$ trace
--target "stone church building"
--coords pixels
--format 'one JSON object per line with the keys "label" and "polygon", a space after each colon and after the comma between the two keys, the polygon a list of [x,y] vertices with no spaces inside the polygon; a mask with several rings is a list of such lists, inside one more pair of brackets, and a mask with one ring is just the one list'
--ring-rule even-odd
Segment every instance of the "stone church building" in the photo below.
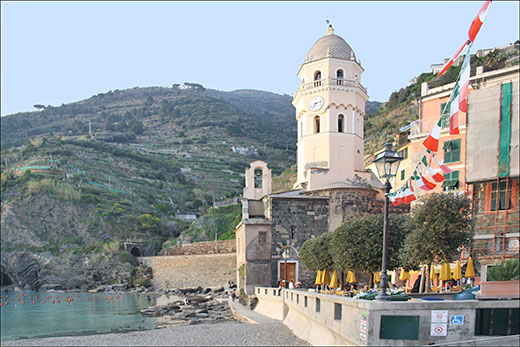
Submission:
{"label": "stone church building", "polygon": [[[277,279],[300,280],[304,287],[313,287],[316,274],[307,270],[300,264],[299,249],[306,240],[334,230],[354,216],[381,213],[384,203],[381,183],[370,170],[364,169],[363,156],[364,139],[363,124],[365,104],[368,99],[367,91],[361,82],[362,68],[349,44],[335,33],[331,25],[327,33],[312,46],[298,72],[301,83],[293,98],[298,128],[297,141],[297,180],[292,191],[271,194],[271,171],[263,160],[252,162],[246,172],[242,203],[242,222],[235,228],[237,251],[237,281],[239,290],[249,295],[254,293],[254,286],[277,286]],[[283,252],[289,253],[289,259],[282,259]]]}

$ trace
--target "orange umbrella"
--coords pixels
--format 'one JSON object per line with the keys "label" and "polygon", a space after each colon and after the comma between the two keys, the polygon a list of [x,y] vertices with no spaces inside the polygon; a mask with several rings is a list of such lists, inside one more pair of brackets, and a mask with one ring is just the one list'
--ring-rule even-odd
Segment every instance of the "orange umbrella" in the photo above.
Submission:
{"label": "orange umbrella", "polygon": [[321,282],[321,284],[326,284],[330,283],[331,277],[330,279],[330,275],[327,269],[324,269],[322,273]]}
{"label": "orange umbrella", "polygon": [[347,276],[346,282],[349,283],[355,283],[356,281],[355,274],[354,272],[349,270]]}
{"label": "orange umbrella", "polygon": [[333,272],[333,274],[330,282],[329,287],[330,288],[334,289],[338,287],[337,271],[336,268]]}
{"label": "orange umbrella", "polygon": [[461,261],[457,260],[455,266],[454,272],[453,274],[453,278],[454,280],[458,280],[462,279],[462,274],[461,269],[460,262]]}
{"label": "orange umbrella", "polygon": [[373,281],[376,283],[380,283],[381,281],[380,272],[374,272],[373,275]]}

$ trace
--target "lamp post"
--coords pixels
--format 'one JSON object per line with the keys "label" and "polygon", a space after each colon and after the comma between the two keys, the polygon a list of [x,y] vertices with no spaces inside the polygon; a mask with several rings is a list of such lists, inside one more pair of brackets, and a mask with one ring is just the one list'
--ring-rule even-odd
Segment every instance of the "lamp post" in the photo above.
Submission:
{"label": "lamp post", "polygon": [[285,249],[282,254],[282,258],[284,259],[285,268],[284,275],[285,284],[287,285],[287,260],[288,260],[290,256],[288,250],[289,249]]}
{"label": "lamp post", "polygon": [[387,281],[387,254],[388,232],[388,216],[389,202],[388,195],[392,187],[390,183],[390,179],[396,176],[400,162],[403,158],[399,156],[397,152],[392,149],[392,143],[385,143],[385,150],[377,155],[374,161],[378,174],[381,179],[386,179],[384,186],[385,199],[384,202],[384,221],[383,240],[382,263],[380,293],[375,299],[381,301],[389,301],[390,297],[386,292],[388,284]]}

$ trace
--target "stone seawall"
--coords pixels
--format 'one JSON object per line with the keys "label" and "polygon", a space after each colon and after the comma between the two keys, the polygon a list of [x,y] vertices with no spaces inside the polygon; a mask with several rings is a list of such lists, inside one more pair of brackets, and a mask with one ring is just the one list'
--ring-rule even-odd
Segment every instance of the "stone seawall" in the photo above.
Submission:
{"label": "stone seawall", "polygon": [[169,256],[143,257],[138,258],[140,262],[152,268],[153,272],[153,277],[152,284],[157,288],[179,288],[200,286],[205,287],[223,286],[230,281],[236,282],[236,253],[226,253],[224,254],[187,255]]}
{"label": "stone seawall", "polygon": [[170,248],[160,252],[158,255],[166,255],[170,256],[179,255],[210,254],[223,253],[236,253],[236,240],[221,240],[219,241],[204,241]]}

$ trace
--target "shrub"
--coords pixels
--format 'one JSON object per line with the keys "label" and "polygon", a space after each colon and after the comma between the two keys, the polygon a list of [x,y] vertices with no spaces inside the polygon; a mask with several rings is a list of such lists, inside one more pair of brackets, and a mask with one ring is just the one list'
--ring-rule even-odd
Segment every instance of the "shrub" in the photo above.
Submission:
{"label": "shrub", "polygon": [[519,259],[518,258],[493,266],[488,267],[487,277],[488,281],[500,281],[519,280]]}

